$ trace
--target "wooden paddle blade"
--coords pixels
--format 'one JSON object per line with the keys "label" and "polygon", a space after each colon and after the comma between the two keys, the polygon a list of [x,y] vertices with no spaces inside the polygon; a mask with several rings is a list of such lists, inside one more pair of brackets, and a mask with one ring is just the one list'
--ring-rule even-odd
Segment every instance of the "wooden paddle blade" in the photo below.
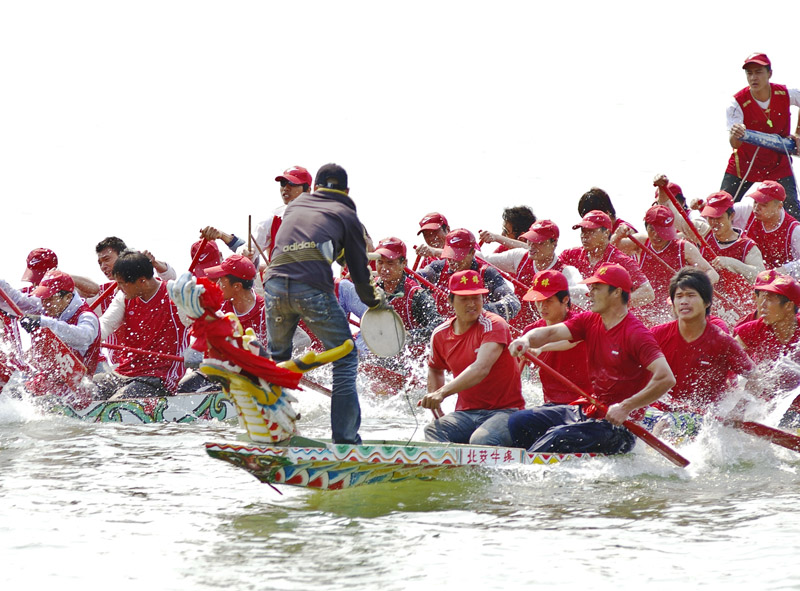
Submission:
{"label": "wooden paddle blade", "polygon": [[724,424],[740,430],[752,435],[763,438],[775,444],[800,453],[800,436],[795,435],[782,430],[759,423],[750,421],[744,421],[736,419],[725,419]]}
{"label": "wooden paddle blade", "polygon": [[652,448],[679,467],[687,467],[691,462],[655,436],[642,426],[629,420],[622,423],[626,428]]}

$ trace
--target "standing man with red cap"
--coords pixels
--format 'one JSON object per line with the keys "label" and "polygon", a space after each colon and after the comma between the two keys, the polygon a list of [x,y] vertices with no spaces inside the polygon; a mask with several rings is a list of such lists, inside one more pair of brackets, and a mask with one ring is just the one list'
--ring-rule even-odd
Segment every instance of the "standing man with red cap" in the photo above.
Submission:
{"label": "standing man with red cap", "polygon": [[446,236],[441,259],[433,262],[420,271],[420,275],[438,287],[434,294],[439,314],[445,317],[452,315],[447,293],[451,276],[457,272],[469,269],[477,271],[489,291],[488,300],[485,307],[489,311],[497,314],[509,321],[516,316],[520,309],[521,305],[512,288],[498,271],[485,263],[480,264],[475,257],[477,243],[472,233],[465,229],[457,229],[449,232]]}
{"label": "standing man with red cap", "polygon": [[[511,440],[507,425],[509,415],[525,406],[521,391],[520,368],[507,349],[511,337],[509,325],[499,316],[483,309],[483,297],[489,293],[478,271],[468,269],[452,274],[449,284],[449,300],[456,314],[436,328],[431,339],[431,350],[428,362],[428,392],[418,405],[432,410],[437,418],[425,427],[425,438],[430,441],[469,443],[477,445],[510,446]],[[453,393],[458,395],[455,411],[441,416],[441,402]],[[445,371],[454,375],[451,381],[445,382]]]}
{"label": "standing man with red cap", "polygon": [[547,344],[562,341],[585,341],[588,355],[592,361],[589,367],[595,398],[608,408],[605,412],[586,401],[580,404],[544,406],[516,413],[509,418],[509,428],[515,445],[533,452],[572,453],[584,452],[623,453],[633,449],[635,437],[621,424],[633,414],[636,418],[644,414],[640,410],[654,402],[675,385],[675,379],[669,366],[650,331],[627,310],[632,287],[631,278],[627,270],[619,264],[605,263],[600,265],[592,276],[583,281],[589,286],[590,310],[558,324],[534,329],[509,344],[511,355],[521,356],[530,348],[537,349]]}
{"label": "standing man with red cap", "polygon": [[598,210],[592,210],[585,214],[580,222],[573,226],[573,230],[580,229],[582,246],[566,249],[559,255],[558,260],[561,267],[568,266],[575,267],[584,279],[589,277],[602,265],[609,263],[614,263],[624,267],[632,279],[633,290],[630,296],[630,306],[635,307],[651,302],[654,298],[653,288],[635,261],[610,243],[613,223],[608,214]]}
{"label": "standing man with red cap", "polygon": [[426,244],[416,247],[417,256],[423,257],[418,266],[424,268],[434,261],[441,258],[446,236],[450,232],[450,228],[447,219],[441,214],[437,212],[431,212],[423,217],[419,223],[420,228],[416,235],[422,234]]}
{"label": "standing man with red cap", "polygon": [[286,206],[302,194],[309,191],[313,183],[313,177],[306,168],[299,166],[294,166],[285,170],[282,174],[275,177],[275,181],[280,182],[280,193],[283,204],[274,210],[271,217],[259,223],[256,229],[255,238],[256,243],[260,246],[267,257],[271,259],[274,246],[274,239],[281,224]]}
{"label": "standing man with red cap", "polygon": [[[789,155],[742,142],[746,130],[755,131],[789,137],[791,133],[791,119],[790,106],[800,107],[800,90],[769,82],[772,75],[770,59],[763,53],[754,53],[747,58],[742,66],[746,73],[748,86],[736,93],[726,112],[730,144],[734,150],[729,160],[720,189],[729,193],[738,201],[752,183],[769,180],[776,181],[782,185],[786,192],[785,209],[795,218],[800,217],[796,184]],[[800,148],[800,120],[794,133],[796,145]]]}

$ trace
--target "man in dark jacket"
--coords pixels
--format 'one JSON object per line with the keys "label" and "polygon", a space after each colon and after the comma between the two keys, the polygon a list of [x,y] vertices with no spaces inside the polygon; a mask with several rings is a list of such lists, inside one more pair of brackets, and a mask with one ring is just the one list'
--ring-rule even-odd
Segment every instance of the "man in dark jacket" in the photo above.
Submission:
{"label": "man in dark jacket", "polygon": [[[313,193],[303,193],[287,206],[282,224],[276,235],[270,263],[264,282],[270,352],[275,362],[287,361],[291,357],[293,335],[301,318],[327,349],[338,346],[352,337],[347,319],[335,296],[331,264],[335,261],[346,264],[359,297],[369,308],[382,304],[371,285],[364,231],[349,193],[346,170],[335,164],[327,164],[317,171]],[[355,381],[358,362],[358,354],[354,351],[333,363],[333,382],[331,408],[332,439],[337,443],[359,443],[360,409]]]}

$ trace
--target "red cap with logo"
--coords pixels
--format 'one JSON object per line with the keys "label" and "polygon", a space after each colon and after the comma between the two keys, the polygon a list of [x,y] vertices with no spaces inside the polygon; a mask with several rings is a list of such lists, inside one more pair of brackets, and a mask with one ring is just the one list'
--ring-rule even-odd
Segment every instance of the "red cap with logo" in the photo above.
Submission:
{"label": "red cap with logo", "polygon": [[755,185],[754,190],[748,194],[757,202],[763,204],[776,200],[785,202],[786,194],[784,187],[777,182],[768,180]]}
{"label": "red cap with logo", "polygon": [[524,239],[531,243],[539,244],[551,239],[556,240],[559,238],[559,230],[556,224],[550,220],[540,220],[531,225],[528,231],[520,235],[520,238]]}
{"label": "red cap with logo", "polygon": [[532,286],[527,293],[523,296],[523,300],[528,301],[543,301],[562,291],[567,291],[569,287],[566,276],[561,272],[550,269],[538,272],[534,277]]}
{"label": "red cap with logo", "polygon": [[776,277],[779,273],[774,269],[769,269],[759,273],[756,277],[755,284],[755,289],[759,289],[759,286],[764,285],[770,284]]}
{"label": "red cap with logo", "polygon": [[607,213],[598,210],[589,211],[583,218],[581,222],[573,226],[573,230],[580,228],[593,229],[604,227],[610,231],[614,225]]}
{"label": "red cap with logo", "polygon": [[41,299],[47,299],[63,291],[74,292],[74,282],[71,276],[57,269],[51,269],[45,273],[39,285],[33,291],[31,294]]}
{"label": "red cap with logo", "polygon": [[[678,184],[672,182],[668,182],[667,188],[672,195],[676,197],[683,194],[682,189]],[[658,199],[659,193],[659,187],[656,187],[654,197]]]}
{"label": "red cap with logo", "polygon": [[251,260],[243,255],[234,254],[223,261],[221,265],[207,267],[205,270],[205,276],[211,279],[216,279],[227,275],[231,275],[244,280],[251,280],[255,278],[256,274],[256,270],[255,266]]}
{"label": "red cap with logo", "polygon": [[[208,268],[221,265],[222,259],[219,249],[214,241],[207,241],[192,273],[197,277],[204,277]],[[199,240],[191,245],[191,254],[193,261],[203,241]]]}
{"label": "red cap with logo", "polygon": [[26,270],[22,277],[22,281],[27,281],[33,283],[38,283],[48,270],[56,268],[58,264],[58,259],[56,255],[52,250],[45,248],[36,248],[29,253],[26,260]]}
{"label": "red cap with logo", "polygon": [[616,288],[620,288],[626,292],[630,292],[632,288],[632,281],[629,272],[621,265],[614,263],[607,263],[602,265],[595,271],[593,275],[580,282],[584,284],[602,283]]}
{"label": "red cap with logo", "polygon": [[766,54],[762,53],[753,53],[745,59],[744,63],[742,67],[744,69],[747,65],[754,64],[760,65],[762,66],[771,67],[771,63],[769,59]]}
{"label": "red cap with logo", "polygon": [[661,205],[657,205],[650,208],[646,213],[644,221],[652,226],[654,232],[663,240],[673,240],[678,236],[674,226],[674,213],[668,208]]}
{"label": "red cap with logo", "polygon": [[425,230],[435,230],[445,226],[449,226],[446,218],[441,214],[437,212],[433,212],[425,215],[419,222],[420,230],[416,233],[419,235]]}
{"label": "red cap with logo", "polygon": [[313,185],[313,178],[306,168],[298,166],[294,166],[285,170],[282,175],[275,177],[275,181],[279,181],[284,180],[295,185]]}
{"label": "red cap with logo", "polygon": [[376,247],[374,252],[387,259],[392,260],[406,257],[406,247],[403,241],[396,237],[389,237],[381,240]]}
{"label": "red cap with logo", "polygon": [[758,285],[755,286],[756,290],[774,293],[784,296],[793,302],[796,306],[800,306],[800,284],[791,277],[777,272],[771,282]]}
{"label": "red cap with logo", "polygon": [[733,198],[728,192],[720,191],[710,195],[706,200],[706,204],[701,212],[701,216],[715,218],[720,217],[731,208],[734,206]]}
{"label": "red cap with logo", "polygon": [[476,242],[473,234],[468,230],[462,228],[454,230],[447,234],[445,240],[445,245],[443,249],[443,258],[449,259],[462,260],[469,254],[470,250],[476,246]]}
{"label": "red cap with logo", "polygon": [[469,269],[454,273],[451,277],[448,284],[449,290],[451,294],[460,295],[476,295],[490,293],[485,287],[483,279],[477,271]]}

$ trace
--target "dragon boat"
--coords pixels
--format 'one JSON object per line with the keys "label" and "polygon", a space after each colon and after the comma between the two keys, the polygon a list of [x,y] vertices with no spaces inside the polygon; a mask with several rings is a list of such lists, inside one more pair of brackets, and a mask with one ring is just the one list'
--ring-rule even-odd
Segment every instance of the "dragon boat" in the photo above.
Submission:
{"label": "dragon boat", "polygon": [[220,294],[216,285],[202,278],[198,280],[188,274],[169,284],[170,297],[191,317],[196,319],[192,327],[196,347],[205,353],[200,369],[210,380],[219,383],[234,405],[241,425],[246,429],[250,442],[207,442],[204,447],[209,456],[229,463],[250,473],[262,482],[272,485],[286,485],[322,490],[338,490],[371,484],[394,482],[412,479],[430,480],[457,468],[481,468],[538,464],[552,464],[568,460],[586,460],[599,454],[533,454],[523,449],[412,441],[364,441],[358,446],[302,437],[296,428],[299,416],[292,406],[296,399],[287,389],[300,389],[302,374],[323,364],[335,361],[351,352],[354,344],[350,339],[340,346],[322,353],[308,351],[301,357],[279,364],[258,355],[258,344],[252,331],[244,332],[235,316],[218,314]]}

